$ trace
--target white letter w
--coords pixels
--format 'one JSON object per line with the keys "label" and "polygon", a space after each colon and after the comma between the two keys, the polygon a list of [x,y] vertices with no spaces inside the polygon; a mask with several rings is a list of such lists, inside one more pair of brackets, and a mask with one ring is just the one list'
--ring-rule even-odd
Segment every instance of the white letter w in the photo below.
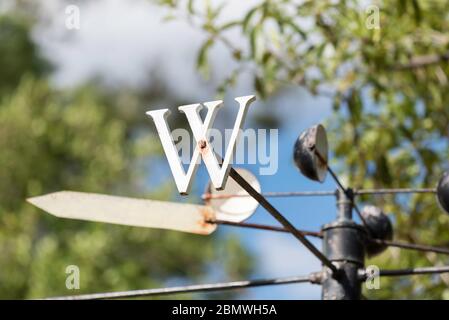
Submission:
{"label": "white letter w", "polygon": [[[231,162],[235,151],[236,145],[246,114],[248,106],[255,100],[255,95],[237,97],[235,100],[239,103],[239,109],[223,162],[217,158],[212,147],[208,141],[208,133],[212,126],[218,110],[223,104],[222,100],[207,102],[204,103],[207,109],[207,113],[203,124],[199,113],[202,108],[202,104],[195,104],[178,107],[178,110],[185,114],[197,144],[190,164],[186,174],[184,170],[167,123],[167,118],[170,113],[169,109],[163,109],[146,112],[154,121],[158,133],[171,170],[177,186],[178,190],[181,194],[188,194],[191,184],[192,177],[196,172],[202,156],[213,185],[218,190],[223,189],[226,184]],[[203,141],[207,144],[201,151],[198,146],[199,141]]]}

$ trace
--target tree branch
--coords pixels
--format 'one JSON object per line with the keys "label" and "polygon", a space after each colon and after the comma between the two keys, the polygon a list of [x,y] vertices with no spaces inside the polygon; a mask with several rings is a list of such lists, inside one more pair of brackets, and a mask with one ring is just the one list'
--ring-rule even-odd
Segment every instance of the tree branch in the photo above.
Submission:
{"label": "tree branch", "polygon": [[408,70],[421,68],[432,65],[440,63],[449,61],[449,50],[448,52],[438,55],[434,54],[415,57],[412,58],[409,63],[405,64],[400,64],[393,67],[394,70]]}

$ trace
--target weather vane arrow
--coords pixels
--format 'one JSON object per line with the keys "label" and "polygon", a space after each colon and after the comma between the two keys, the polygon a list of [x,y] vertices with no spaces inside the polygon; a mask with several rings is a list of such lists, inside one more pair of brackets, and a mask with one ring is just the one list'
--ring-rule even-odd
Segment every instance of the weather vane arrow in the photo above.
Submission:
{"label": "weather vane arrow", "polygon": [[98,194],[69,191],[63,191],[36,197],[30,198],[27,201],[57,217],[108,223],[140,227],[167,229],[199,234],[207,235],[213,232],[216,228],[216,224],[206,223],[210,220],[214,220],[215,216],[214,211],[209,206],[190,204],[185,204],[162,201],[139,199]]}
{"label": "weather vane arrow", "polygon": [[[222,101],[215,101],[203,103],[208,109],[204,122],[199,118],[200,104],[179,107],[180,111],[185,113],[197,143],[191,163],[186,174],[181,164],[166,121],[168,109],[147,112],[154,120],[179,192],[187,194],[193,176],[202,157],[211,178],[207,191],[203,198],[207,205],[187,204],[68,191],[58,192],[28,199],[30,203],[58,217],[141,227],[165,229],[207,235],[216,230],[218,224],[290,233],[306,247],[323,264],[323,270],[310,275],[284,279],[268,279],[167,288],[61,297],[63,299],[95,299],[146,296],[174,293],[228,289],[242,287],[306,282],[322,284],[322,299],[361,299],[361,281],[370,281],[374,270],[364,266],[365,256],[375,256],[390,247],[449,255],[449,248],[394,241],[392,225],[388,216],[377,206],[365,206],[361,211],[355,201],[357,195],[380,194],[425,193],[437,194],[438,204],[449,214],[449,173],[444,174],[436,188],[410,189],[353,190],[345,187],[328,163],[328,147],[326,131],[323,126],[317,125],[303,132],[296,142],[294,149],[294,161],[304,176],[316,181],[323,182],[328,172],[338,185],[337,191],[270,193],[262,194],[256,177],[246,170],[231,168],[230,163],[248,106],[255,99],[253,95],[236,98],[239,108],[232,135],[224,160],[215,153],[207,138],[214,119]],[[330,196],[337,196],[338,212],[337,220],[323,226],[320,232],[297,230],[266,198],[274,196]],[[437,274],[449,272],[449,266],[391,270],[380,270],[376,276],[400,276],[416,274]],[[253,214],[260,203],[283,227],[278,227],[242,222]],[[323,252],[319,251],[305,236],[323,238]],[[357,224],[352,217],[352,209],[359,215],[362,225]],[[229,174],[233,179],[226,183]]]}
{"label": "weather vane arrow", "polygon": [[[207,205],[189,204],[114,196],[99,194],[70,191],[61,191],[55,193],[29,198],[28,202],[57,217],[107,223],[132,226],[173,230],[204,235],[211,234],[217,228],[216,220],[238,223],[246,219],[254,213],[258,204],[254,199],[241,199],[237,209],[233,208],[233,199],[216,203],[206,202]],[[193,177],[202,158],[210,175],[212,187],[218,190],[224,190],[231,167],[230,163],[235,151],[236,144],[249,106],[255,99],[254,95],[236,97],[239,107],[231,137],[224,161],[217,156],[208,141],[208,132],[212,125],[219,109],[223,104],[223,100],[204,102],[208,112],[203,123],[199,114],[202,104],[192,104],[177,108],[185,114],[197,144],[187,172],[185,173],[177,153],[166,119],[169,114],[169,109],[154,110],[146,112],[154,121],[179,192],[187,195]],[[260,186],[256,178],[246,170],[238,169],[239,173],[246,178],[254,189],[260,192]],[[221,192],[236,193],[244,196],[249,194],[233,181],[227,190]]]}

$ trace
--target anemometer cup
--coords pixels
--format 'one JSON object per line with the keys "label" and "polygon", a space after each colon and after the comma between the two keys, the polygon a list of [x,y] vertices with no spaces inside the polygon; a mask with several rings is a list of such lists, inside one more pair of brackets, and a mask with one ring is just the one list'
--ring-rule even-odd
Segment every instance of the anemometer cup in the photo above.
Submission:
{"label": "anemometer cup", "polygon": [[315,181],[324,182],[327,172],[328,150],[328,143],[325,128],[320,124],[318,124],[301,133],[294,146],[294,162],[304,176]]}
{"label": "anemometer cup", "polygon": [[441,209],[445,212],[449,214],[449,171],[445,171],[441,179],[439,180],[436,191],[437,197],[438,202]]}
{"label": "anemometer cup", "polygon": [[[367,227],[371,233],[371,236],[378,240],[386,241],[388,240],[392,240],[393,236],[393,229],[392,224],[389,218],[379,207],[373,206],[365,206],[362,211],[361,214],[363,218],[366,222]],[[386,250],[388,246],[386,244],[370,241],[366,247],[366,251],[367,255],[371,257],[379,254]]]}
{"label": "anemometer cup", "polygon": [[[214,210],[216,219],[219,220],[224,220],[232,222],[241,222],[249,218],[256,210],[258,206],[258,202],[254,199],[236,182],[232,179],[229,179],[224,189],[222,191],[214,189],[210,181],[206,189],[206,194],[210,195],[210,197],[205,199],[205,204],[209,206]],[[257,192],[261,192],[261,187],[259,182],[253,174],[247,170],[240,168],[235,169]]]}

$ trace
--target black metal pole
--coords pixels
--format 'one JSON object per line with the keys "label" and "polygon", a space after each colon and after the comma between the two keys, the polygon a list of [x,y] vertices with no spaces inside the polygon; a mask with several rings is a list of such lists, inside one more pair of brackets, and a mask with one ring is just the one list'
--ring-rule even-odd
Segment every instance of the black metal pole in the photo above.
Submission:
{"label": "black metal pole", "polygon": [[323,239],[323,251],[325,255],[332,263],[338,267],[338,272],[332,275],[326,267],[324,271],[324,278],[322,284],[322,300],[356,300],[361,298],[361,283],[359,275],[359,270],[364,267],[364,255],[366,239],[366,230],[352,220],[352,207],[353,199],[348,198],[347,194],[343,190],[339,189],[337,193],[337,201],[338,213],[337,220],[322,227]]}

